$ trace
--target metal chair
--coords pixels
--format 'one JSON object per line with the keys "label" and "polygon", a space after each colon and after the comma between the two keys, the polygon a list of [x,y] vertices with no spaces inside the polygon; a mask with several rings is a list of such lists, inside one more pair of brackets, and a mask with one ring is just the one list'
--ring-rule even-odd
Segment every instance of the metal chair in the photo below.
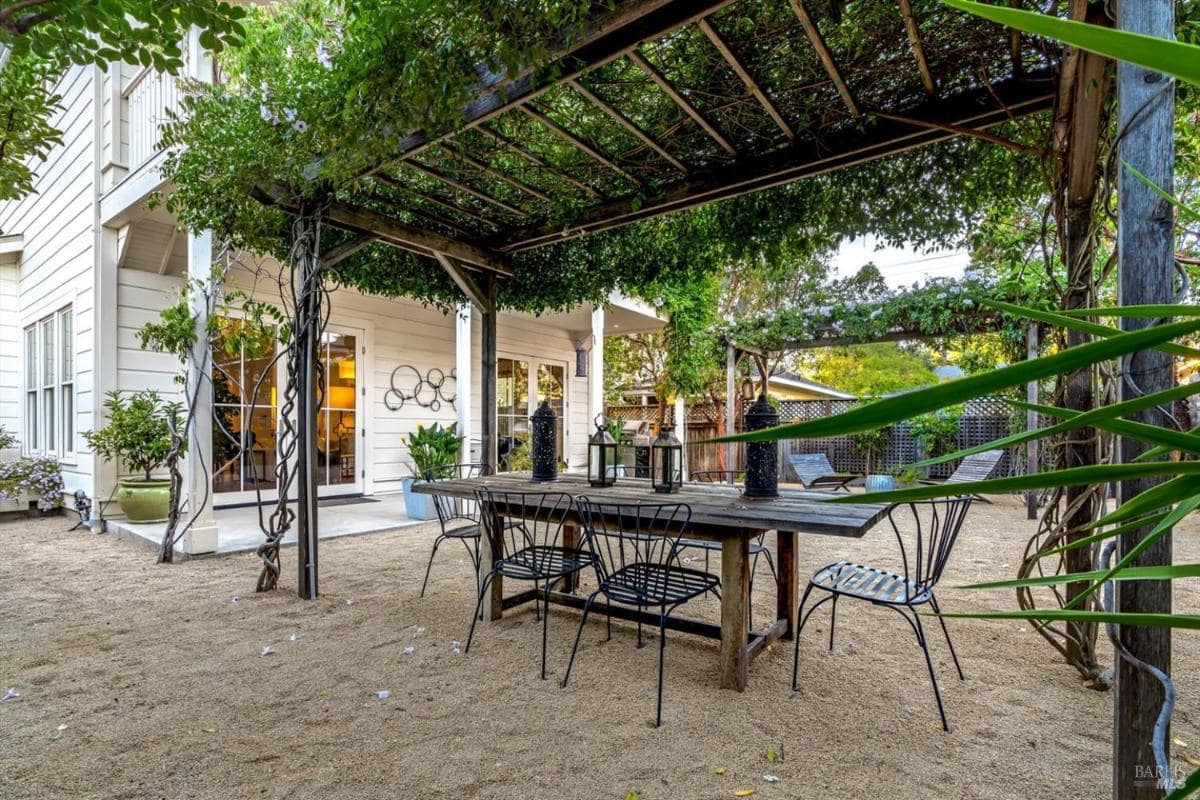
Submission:
{"label": "metal chair", "polygon": [[[447,540],[459,540],[466,548],[477,575],[479,571],[479,548],[480,532],[479,507],[477,501],[454,498],[440,495],[432,495],[433,500],[441,531],[434,541],[419,597],[424,597],[433,561],[440,545]],[[427,476],[426,480],[435,481],[453,479],[465,479],[488,476],[492,471],[486,463],[464,463],[448,468],[444,473],[434,476]]]}
{"label": "metal chair", "polygon": [[[749,543],[749,553],[753,558],[751,566],[749,593],[753,597],[753,586],[759,555],[764,557],[773,579],[778,579],[773,557],[765,542],[766,531]],[[722,470],[693,471],[690,475],[691,481],[712,484],[719,483],[737,486],[744,482],[744,473],[740,471]],[[709,552],[721,552],[722,542],[710,540],[685,539],[680,541],[685,547],[705,550],[705,570],[709,570]],[[752,605],[751,607],[751,624],[752,622]]]}
{"label": "metal chair", "polygon": [[[940,579],[971,503],[971,497],[958,497],[905,504],[911,511],[915,524],[911,555],[895,517],[897,505],[888,510],[888,517],[899,543],[903,574],[853,562],[839,561],[821,568],[813,574],[803,595],[797,613],[801,620],[796,635],[792,689],[798,692],[798,661],[800,636],[809,616],[824,603],[832,600],[829,649],[833,649],[837,599],[844,596],[893,609],[910,624],[923,651],[944,730],[949,730],[924,628],[916,608],[929,604],[936,615],[941,613],[933,590]],[[960,680],[964,677],[943,618],[938,616]],[[829,593],[803,614],[805,605],[814,588]]]}
{"label": "metal chair", "polygon": [[[577,503],[599,588],[586,598],[575,641],[561,687],[566,687],[588,615],[596,598],[602,594],[608,602],[634,606],[640,609],[659,608],[659,644],[658,683],[655,727],[661,724],[666,621],[671,612],[689,600],[719,587],[719,578],[706,572],[684,567],[678,556],[683,546],[681,537],[690,522],[691,510],[686,504],[633,503],[605,503],[579,497]],[[638,625],[638,647],[642,646],[640,619]],[[611,616],[608,625],[608,639],[611,639]]]}
{"label": "metal chair", "polygon": [[573,509],[572,497],[566,493],[516,492],[477,488],[476,493],[483,529],[492,544],[494,560],[489,570],[480,583],[478,600],[465,648],[469,652],[475,628],[488,588],[497,575],[516,580],[530,581],[543,589],[541,679],[546,678],[546,648],[551,584],[561,578],[573,577],[592,562],[590,554],[581,548],[564,546],[562,538],[564,524]]}

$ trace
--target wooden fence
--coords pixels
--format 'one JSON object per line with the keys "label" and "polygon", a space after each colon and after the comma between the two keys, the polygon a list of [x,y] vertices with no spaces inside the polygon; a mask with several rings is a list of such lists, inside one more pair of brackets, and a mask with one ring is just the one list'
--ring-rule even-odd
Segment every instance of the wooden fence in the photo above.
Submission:
{"label": "wooden fence", "polygon": [[[735,444],[733,465],[724,465],[724,445],[703,442],[719,435],[715,421],[724,410],[707,406],[689,406],[685,441],[688,472],[722,469],[742,469],[744,465],[744,444]],[[957,444],[961,448],[982,444],[1023,429],[1023,421],[1014,417],[1009,406],[999,398],[981,398],[967,402],[959,425]],[[795,453],[825,453],[836,471],[862,473],[866,471],[865,457],[854,452],[851,437],[840,436],[815,439],[787,440],[780,443],[780,479],[793,482],[796,478],[786,456]],[[924,456],[905,422],[892,426],[889,445],[876,464],[876,472],[889,472],[894,468],[918,461]],[[784,400],[779,403],[781,422],[794,422],[830,416],[853,408],[860,401],[846,400]],[[652,429],[657,424],[659,407],[654,405],[612,405],[605,411],[610,418],[646,421]],[[996,475],[1018,474],[1024,466],[1020,448],[1009,448]],[[925,472],[931,477],[944,477],[953,470],[953,463],[932,466]],[[675,424],[673,408],[663,408],[665,423]],[[737,423],[741,431],[741,413]]]}

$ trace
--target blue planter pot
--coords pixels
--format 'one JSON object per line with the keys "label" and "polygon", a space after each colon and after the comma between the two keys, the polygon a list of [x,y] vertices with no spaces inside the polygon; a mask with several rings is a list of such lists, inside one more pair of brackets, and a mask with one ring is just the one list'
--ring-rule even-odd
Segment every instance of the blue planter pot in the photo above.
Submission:
{"label": "blue planter pot", "polygon": [[405,502],[406,514],[410,519],[421,520],[431,520],[436,518],[436,511],[433,496],[414,492],[412,488],[417,479],[409,477],[402,480],[403,491]]}
{"label": "blue planter pot", "polygon": [[864,485],[867,491],[871,492],[878,491],[888,491],[895,488],[895,480],[893,476],[881,474],[872,474],[866,476]]}

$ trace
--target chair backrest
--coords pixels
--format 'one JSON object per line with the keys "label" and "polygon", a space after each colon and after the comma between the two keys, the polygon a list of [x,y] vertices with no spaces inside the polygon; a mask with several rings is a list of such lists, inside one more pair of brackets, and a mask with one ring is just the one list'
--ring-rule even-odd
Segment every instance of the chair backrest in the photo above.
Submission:
{"label": "chair backrest", "polygon": [[690,480],[694,482],[709,483],[714,483],[737,484],[744,482],[744,472],[733,470],[703,470],[701,471],[695,471],[690,473]]}
{"label": "chair backrest", "polygon": [[1003,449],[994,449],[967,456],[963,459],[955,470],[947,479],[947,483],[959,483],[981,481],[990,478],[997,469],[1004,454]]}
{"label": "chair backrest", "polygon": [[[588,549],[591,554],[598,581],[604,585],[616,573],[634,565],[653,565],[669,568],[683,568],[678,555],[681,548],[679,541],[686,531],[690,522],[691,511],[688,505],[680,503],[620,503],[579,497],[576,502]],[[626,570],[622,575],[622,584],[630,589],[635,596],[650,598],[661,591],[661,585],[655,586],[662,577],[646,570]]]}
{"label": "chair backrest", "polygon": [[[440,495],[432,495],[433,501],[441,528],[445,532],[448,525],[455,521],[463,520],[478,523],[479,519],[478,503],[472,499],[463,499]],[[433,482],[454,479],[467,479],[487,476],[492,474],[490,467],[483,463],[464,463],[449,467],[437,475],[428,478]]]}
{"label": "chair backrest", "polygon": [[[529,548],[554,548],[563,546],[562,536],[564,524],[574,508],[572,496],[563,492],[509,491],[478,487],[475,492],[484,533],[491,539],[495,560],[507,559]],[[539,559],[549,560],[551,553],[540,551]],[[541,569],[541,563],[528,562]]]}
{"label": "chair backrest", "polygon": [[[933,588],[940,579],[972,501],[970,496],[956,497],[897,504],[888,509],[888,518],[896,534],[900,548],[905,577],[915,585],[916,593]],[[903,530],[897,519],[897,512],[907,506],[914,522],[911,530]]]}
{"label": "chair backrest", "polygon": [[789,462],[801,482],[808,486],[817,479],[836,474],[827,456],[822,453],[811,453],[807,454],[789,454]]}

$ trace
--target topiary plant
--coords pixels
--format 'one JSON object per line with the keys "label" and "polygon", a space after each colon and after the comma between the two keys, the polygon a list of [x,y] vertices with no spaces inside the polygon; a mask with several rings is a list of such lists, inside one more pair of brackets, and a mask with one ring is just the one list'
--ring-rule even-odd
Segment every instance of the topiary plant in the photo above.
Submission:
{"label": "topiary plant", "polygon": [[108,392],[103,405],[108,417],[108,424],[99,430],[82,432],[83,437],[95,453],[107,459],[118,459],[132,472],[142,474],[147,481],[152,479],[152,472],[166,462],[173,444],[170,423],[170,404],[165,403],[155,391],[143,390],[124,398],[119,391]]}

